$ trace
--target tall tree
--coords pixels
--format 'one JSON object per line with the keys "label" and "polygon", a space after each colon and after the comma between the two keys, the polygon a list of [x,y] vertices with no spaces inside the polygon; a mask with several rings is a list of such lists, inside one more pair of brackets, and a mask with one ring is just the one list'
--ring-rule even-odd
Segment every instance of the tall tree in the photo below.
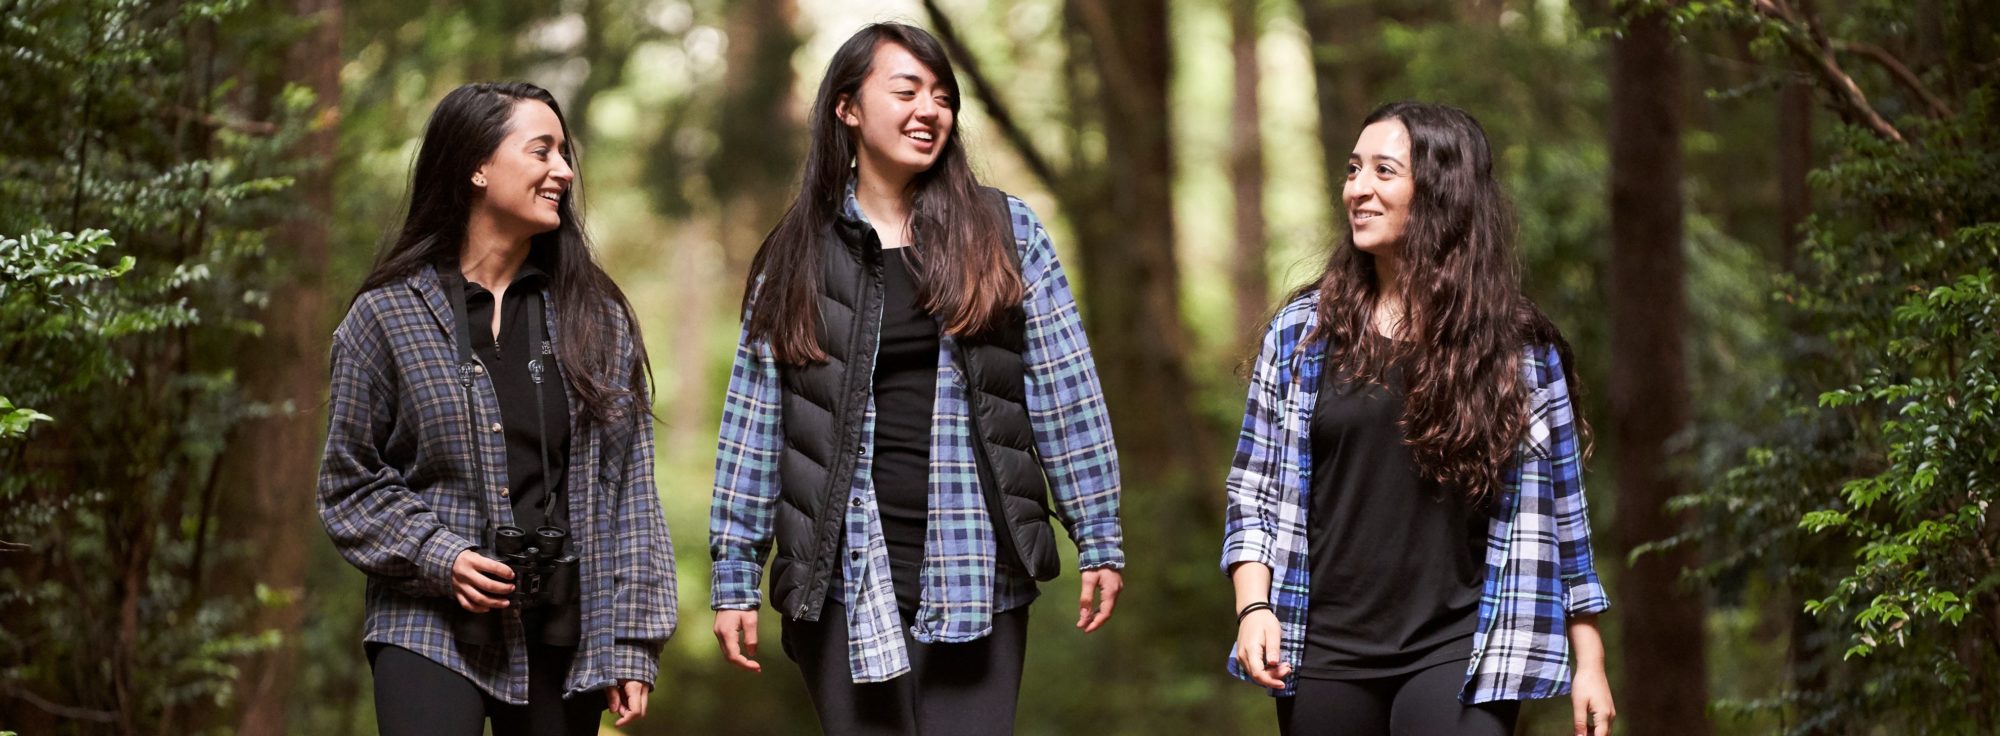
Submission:
{"label": "tall tree", "polygon": [[1254,347],[1261,317],[1269,311],[1269,287],[1266,220],[1263,212],[1265,175],[1260,110],[1258,51],[1262,28],[1258,16],[1259,0],[1232,0],[1229,5],[1234,88],[1232,93],[1230,171],[1234,202],[1236,247],[1233,260],[1236,324],[1244,340]]}
{"label": "tall tree", "polygon": [[262,344],[244,354],[242,374],[250,398],[276,406],[271,414],[247,420],[237,430],[223,470],[232,518],[230,536],[240,539],[253,552],[242,560],[245,585],[278,591],[276,603],[262,607],[252,627],[279,634],[279,645],[256,656],[245,668],[239,686],[244,705],[236,732],[252,736],[285,734],[288,697],[297,674],[298,640],[307,604],[304,586],[309,548],[297,542],[315,532],[313,500],[321,437],[317,408],[327,385],[323,369],[328,348],[328,269],[342,56],[340,0],[286,0],[292,12],[312,25],[285,55],[283,77],[313,92],[310,129],[295,147],[296,160],[304,163],[296,188],[300,207],[275,227],[275,240],[287,246],[274,260],[270,288],[276,297],[258,318],[264,326]]}
{"label": "tall tree", "polygon": [[[1665,12],[1634,9],[1625,15],[1623,32],[1612,42],[1610,215],[1612,224],[1610,400],[1617,489],[1615,537],[1626,548],[1675,536],[1691,519],[1666,510],[1668,500],[1686,491],[1671,449],[1676,436],[1686,429],[1690,415],[1685,336],[1686,310],[1681,137],[1682,71]],[[1703,599],[1680,582],[1682,571],[1698,565],[1698,548],[1683,545],[1639,557],[1623,578],[1621,587],[1625,681],[1618,690],[1626,733],[1693,735],[1709,734]]]}

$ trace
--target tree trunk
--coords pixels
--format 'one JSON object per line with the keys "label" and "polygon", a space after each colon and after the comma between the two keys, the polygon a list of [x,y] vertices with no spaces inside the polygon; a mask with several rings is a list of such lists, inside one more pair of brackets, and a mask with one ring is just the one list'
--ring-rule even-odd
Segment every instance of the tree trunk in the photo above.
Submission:
{"label": "tree trunk", "polygon": [[234,511],[228,513],[253,557],[243,562],[242,579],[226,582],[247,592],[260,583],[285,596],[279,604],[259,609],[252,630],[279,632],[281,644],[245,665],[238,695],[244,706],[236,732],[253,736],[285,733],[287,708],[297,673],[298,637],[307,603],[303,587],[308,558],[305,540],[314,533],[314,494],[321,437],[317,411],[326,390],[325,366],[328,349],[326,273],[330,248],[341,58],[341,9],[339,0],[289,0],[293,13],[316,23],[293,47],[285,63],[285,77],[312,90],[316,96],[313,129],[298,144],[298,157],[314,163],[298,180],[299,214],[280,223],[271,242],[282,249],[282,271],[270,286],[274,297],[261,320],[266,329],[261,342],[243,362],[244,386],[252,399],[286,407],[280,414],[245,420],[226,456],[224,490]]}
{"label": "tree trunk", "polygon": [[1811,199],[1807,178],[1812,166],[1813,145],[1811,123],[1813,107],[1811,85],[1793,80],[1781,86],[1778,101],[1778,154],[1780,245],[1778,266],[1783,271],[1793,271],[1797,266],[1797,249],[1804,239],[1801,229],[1811,212]]}
{"label": "tree trunk", "polygon": [[1174,166],[1167,104],[1172,56],[1166,0],[1131,0],[1116,3],[1116,18],[1108,0],[1073,0],[1067,18],[1089,45],[1087,66],[1096,76],[1105,155],[1087,196],[1066,196],[1065,205],[1076,227],[1083,286],[1084,316],[1124,458],[1123,467],[1134,483],[1147,484],[1201,476],[1209,451],[1190,406],[1194,393],[1184,365],[1188,342],[1181,317],[1172,196]]}
{"label": "tree trunk", "polygon": [[[1690,412],[1686,357],[1681,129],[1682,77],[1671,33],[1661,13],[1630,15],[1627,31],[1612,43],[1611,108],[1611,387],[1612,436],[1616,449],[1616,537],[1625,549],[1674,535],[1686,528],[1686,514],[1669,514],[1665,503],[1685,490],[1669,448],[1687,425]],[[1616,691],[1621,705],[1620,733],[1703,736],[1711,731],[1706,717],[1705,608],[1701,595],[1680,584],[1681,571],[1698,564],[1698,549],[1686,546],[1641,557],[1622,578],[1624,681]]]}
{"label": "tree trunk", "polygon": [[1230,168],[1235,210],[1235,230],[1234,287],[1239,341],[1253,347],[1257,344],[1263,316],[1270,311],[1266,223],[1263,210],[1265,173],[1260,125],[1258,49],[1262,26],[1258,21],[1258,0],[1230,0],[1234,86],[1232,106]]}

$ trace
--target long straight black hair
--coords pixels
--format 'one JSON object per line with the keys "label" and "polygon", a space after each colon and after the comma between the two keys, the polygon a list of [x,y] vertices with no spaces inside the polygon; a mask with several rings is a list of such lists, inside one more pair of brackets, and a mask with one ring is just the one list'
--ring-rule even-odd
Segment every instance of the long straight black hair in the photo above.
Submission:
{"label": "long straight black hair", "polygon": [[[515,105],[529,100],[547,105],[561,123],[565,140],[560,154],[576,169],[575,143],[555,97],[542,88],[525,82],[467,83],[446,95],[431,115],[413,168],[405,217],[396,238],[386,242],[357,295],[394,283],[433,265],[456,263],[463,245],[475,195],[470,177],[493,155],[510,130]],[[649,412],[643,404],[651,371],[636,318],[628,299],[595,261],[576,205],[581,195],[581,170],[559,201],[560,226],[532,238],[528,260],[549,273],[557,323],[557,358],[588,419],[605,423],[624,418],[626,411]],[[629,332],[636,357],[621,364],[616,337],[621,330]]]}
{"label": "long straight black hair", "polygon": [[844,97],[852,105],[862,82],[868,77],[876,49],[885,42],[902,46],[930,70],[948,92],[954,123],[935,163],[910,181],[911,229],[922,246],[917,269],[918,297],[927,310],[943,318],[945,332],[959,336],[979,334],[995,324],[1006,310],[1019,304],[1025,291],[1019,271],[1008,249],[1013,247],[1008,224],[995,207],[984,201],[963,147],[959,87],[945,50],[931,34],[912,25],[879,22],[860,29],[837,50],[818,90],[810,119],[810,139],[799,193],[776,227],[767,235],[752,262],[744,296],[748,337],[767,340],[779,362],[796,365],[822,361],[827,357],[817,341],[823,236],[840,210],[858,145],[836,110]]}

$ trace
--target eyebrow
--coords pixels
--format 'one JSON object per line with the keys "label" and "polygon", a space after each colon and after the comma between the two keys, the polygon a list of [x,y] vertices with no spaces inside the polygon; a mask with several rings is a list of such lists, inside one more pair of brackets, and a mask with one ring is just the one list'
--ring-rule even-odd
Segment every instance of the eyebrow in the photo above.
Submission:
{"label": "eyebrow", "polygon": [[891,74],[891,79],[902,79],[907,80],[920,86],[927,84],[927,81],[915,74],[910,72],[899,72]]}
{"label": "eyebrow", "polygon": [[554,147],[560,147],[557,142],[553,134],[543,134],[529,140],[528,143],[531,145],[535,143],[546,143]]}
{"label": "eyebrow", "polygon": [[[1401,160],[1392,156],[1376,154],[1371,157],[1378,161],[1385,160],[1400,165],[1408,165]],[[1364,158],[1360,154],[1351,152],[1348,158],[1352,160],[1360,159]]]}

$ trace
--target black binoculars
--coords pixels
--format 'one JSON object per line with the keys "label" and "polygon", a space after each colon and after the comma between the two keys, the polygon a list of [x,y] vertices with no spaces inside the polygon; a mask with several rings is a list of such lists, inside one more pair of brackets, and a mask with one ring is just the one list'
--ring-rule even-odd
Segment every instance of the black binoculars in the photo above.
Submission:
{"label": "black binoculars", "polygon": [[[514,591],[507,596],[513,609],[524,612],[538,611],[541,624],[539,634],[542,643],[553,646],[576,646],[580,639],[580,619],[577,606],[580,596],[578,557],[567,553],[567,532],[562,528],[547,526],[537,528],[532,535],[518,527],[503,524],[494,530],[494,559],[508,566],[513,574]],[[501,622],[495,613],[478,614],[461,609],[453,627],[455,638],[464,643],[485,646],[500,642]]]}

